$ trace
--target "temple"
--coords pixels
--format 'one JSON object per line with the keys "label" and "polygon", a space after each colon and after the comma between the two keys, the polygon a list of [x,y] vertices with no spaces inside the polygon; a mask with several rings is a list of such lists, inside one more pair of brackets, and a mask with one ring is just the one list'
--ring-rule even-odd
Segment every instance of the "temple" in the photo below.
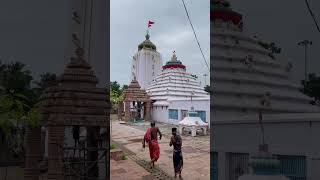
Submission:
{"label": "temple", "polygon": [[[210,122],[210,98],[207,92],[201,87],[196,76],[186,71],[187,67],[179,60],[174,52],[171,59],[163,66],[160,53],[156,51],[156,47],[150,40],[150,36],[147,32],[146,39],[138,47],[138,51],[134,56],[132,62],[132,78],[135,84],[140,86],[141,91],[145,90],[147,94],[146,98],[150,98],[150,106],[149,102],[145,101],[145,105],[139,104],[129,103],[129,100],[124,103],[124,109],[130,109],[130,112],[125,112],[127,121],[135,117],[164,123],[177,124],[187,116],[189,111],[193,108],[203,122],[208,123]],[[138,112],[138,116],[134,115],[134,112]]]}
{"label": "temple", "polygon": [[150,96],[151,100],[153,100],[152,109],[152,119],[159,122],[163,122],[167,123],[176,124],[180,121],[187,116],[188,111],[193,107],[198,113],[202,121],[209,123],[210,119],[210,111],[209,107],[210,103],[210,98],[207,92],[202,89],[197,81],[197,77],[191,74],[186,71],[186,66],[182,64],[182,62],[178,60],[176,55],[174,52],[171,60],[167,62],[162,68],[162,72],[151,82],[147,89],[147,92]]}
{"label": "temple", "polygon": [[320,174],[314,169],[320,146],[314,141],[319,135],[320,108],[310,104],[311,99],[299,91],[300,86],[292,82],[290,76],[292,64],[277,59],[273,48],[267,43],[254,36],[247,35],[243,28],[243,16],[231,9],[229,2],[214,0],[211,5],[211,49],[212,75],[211,79],[214,83],[213,89],[214,99],[211,104],[211,110],[214,115],[211,121],[211,129],[213,133],[211,148],[212,165],[211,170],[212,179],[227,180],[236,180],[242,175],[249,173],[249,159],[252,154],[262,151],[268,152],[280,162],[280,174],[291,179],[318,179]]}
{"label": "temple", "polygon": [[161,71],[162,62],[160,53],[156,51],[156,47],[150,40],[150,36],[148,32],[145,37],[146,38],[138,47],[138,52],[133,56],[132,65],[132,73],[131,77],[133,80],[135,76],[137,80],[142,89],[146,89],[147,86]]}

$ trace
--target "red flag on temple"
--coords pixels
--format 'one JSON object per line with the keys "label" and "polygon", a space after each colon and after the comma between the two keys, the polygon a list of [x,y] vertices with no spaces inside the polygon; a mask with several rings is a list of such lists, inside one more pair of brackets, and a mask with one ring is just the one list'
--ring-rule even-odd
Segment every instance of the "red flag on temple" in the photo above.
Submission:
{"label": "red flag on temple", "polygon": [[148,28],[150,28],[152,24],[153,24],[155,23],[149,20],[148,23]]}

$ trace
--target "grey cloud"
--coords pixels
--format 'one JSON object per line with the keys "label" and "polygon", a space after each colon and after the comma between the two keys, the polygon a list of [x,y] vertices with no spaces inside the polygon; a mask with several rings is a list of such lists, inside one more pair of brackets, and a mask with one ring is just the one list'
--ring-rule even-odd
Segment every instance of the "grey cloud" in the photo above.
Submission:
{"label": "grey cloud", "polygon": [[[112,81],[116,80],[122,84],[128,84],[130,81],[130,70],[132,57],[137,50],[137,46],[145,39],[146,28],[148,20],[156,21],[150,31],[151,38],[150,39],[157,47],[162,56],[164,63],[171,58],[173,50],[175,50],[179,59],[188,67],[188,71],[202,77],[202,74],[207,70],[205,66],[201,55],[195,40],[181,1],[163,0],[112,0],[111,5],[111,79]],[[209,60],[210,39],[209,36],[210,30],[209,9],[209,0],[199,0],[195,1],[187,0],[187,7],[196,30],[199,39],[207,59]]]}

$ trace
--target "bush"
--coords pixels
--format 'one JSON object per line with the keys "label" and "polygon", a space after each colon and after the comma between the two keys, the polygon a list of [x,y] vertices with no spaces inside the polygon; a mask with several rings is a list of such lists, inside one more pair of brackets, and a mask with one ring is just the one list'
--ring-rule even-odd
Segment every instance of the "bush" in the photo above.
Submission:
{"label": "bush", "polygon": [[127,160],[127,158],[124,154],[122,157],[122,160]]}
{"label": "bush", "polygon": [[111,144],[110,149],[115,149],[117,147],[113,144]]}

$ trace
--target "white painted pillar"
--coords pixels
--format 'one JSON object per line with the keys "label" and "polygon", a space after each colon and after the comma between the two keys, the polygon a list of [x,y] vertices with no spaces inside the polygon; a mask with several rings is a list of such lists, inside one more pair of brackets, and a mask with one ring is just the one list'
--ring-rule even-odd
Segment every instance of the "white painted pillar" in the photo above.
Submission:
{"label": "white painted pillar", "polygon": [[196,136],[196,130],[195,126],[193,126],[191,132],[191,136],[194,137]]}
{"label": "white painted pillar", "polygon": [[183,131],[183,127],[181,126],[179,126],[179,134],[182,135],[183,134],[182,129]]}
{"label": "white painted pillar", "polygon": [[204,134],[205,135],[207,135],[207,131],[206,127],[203,128]]}

